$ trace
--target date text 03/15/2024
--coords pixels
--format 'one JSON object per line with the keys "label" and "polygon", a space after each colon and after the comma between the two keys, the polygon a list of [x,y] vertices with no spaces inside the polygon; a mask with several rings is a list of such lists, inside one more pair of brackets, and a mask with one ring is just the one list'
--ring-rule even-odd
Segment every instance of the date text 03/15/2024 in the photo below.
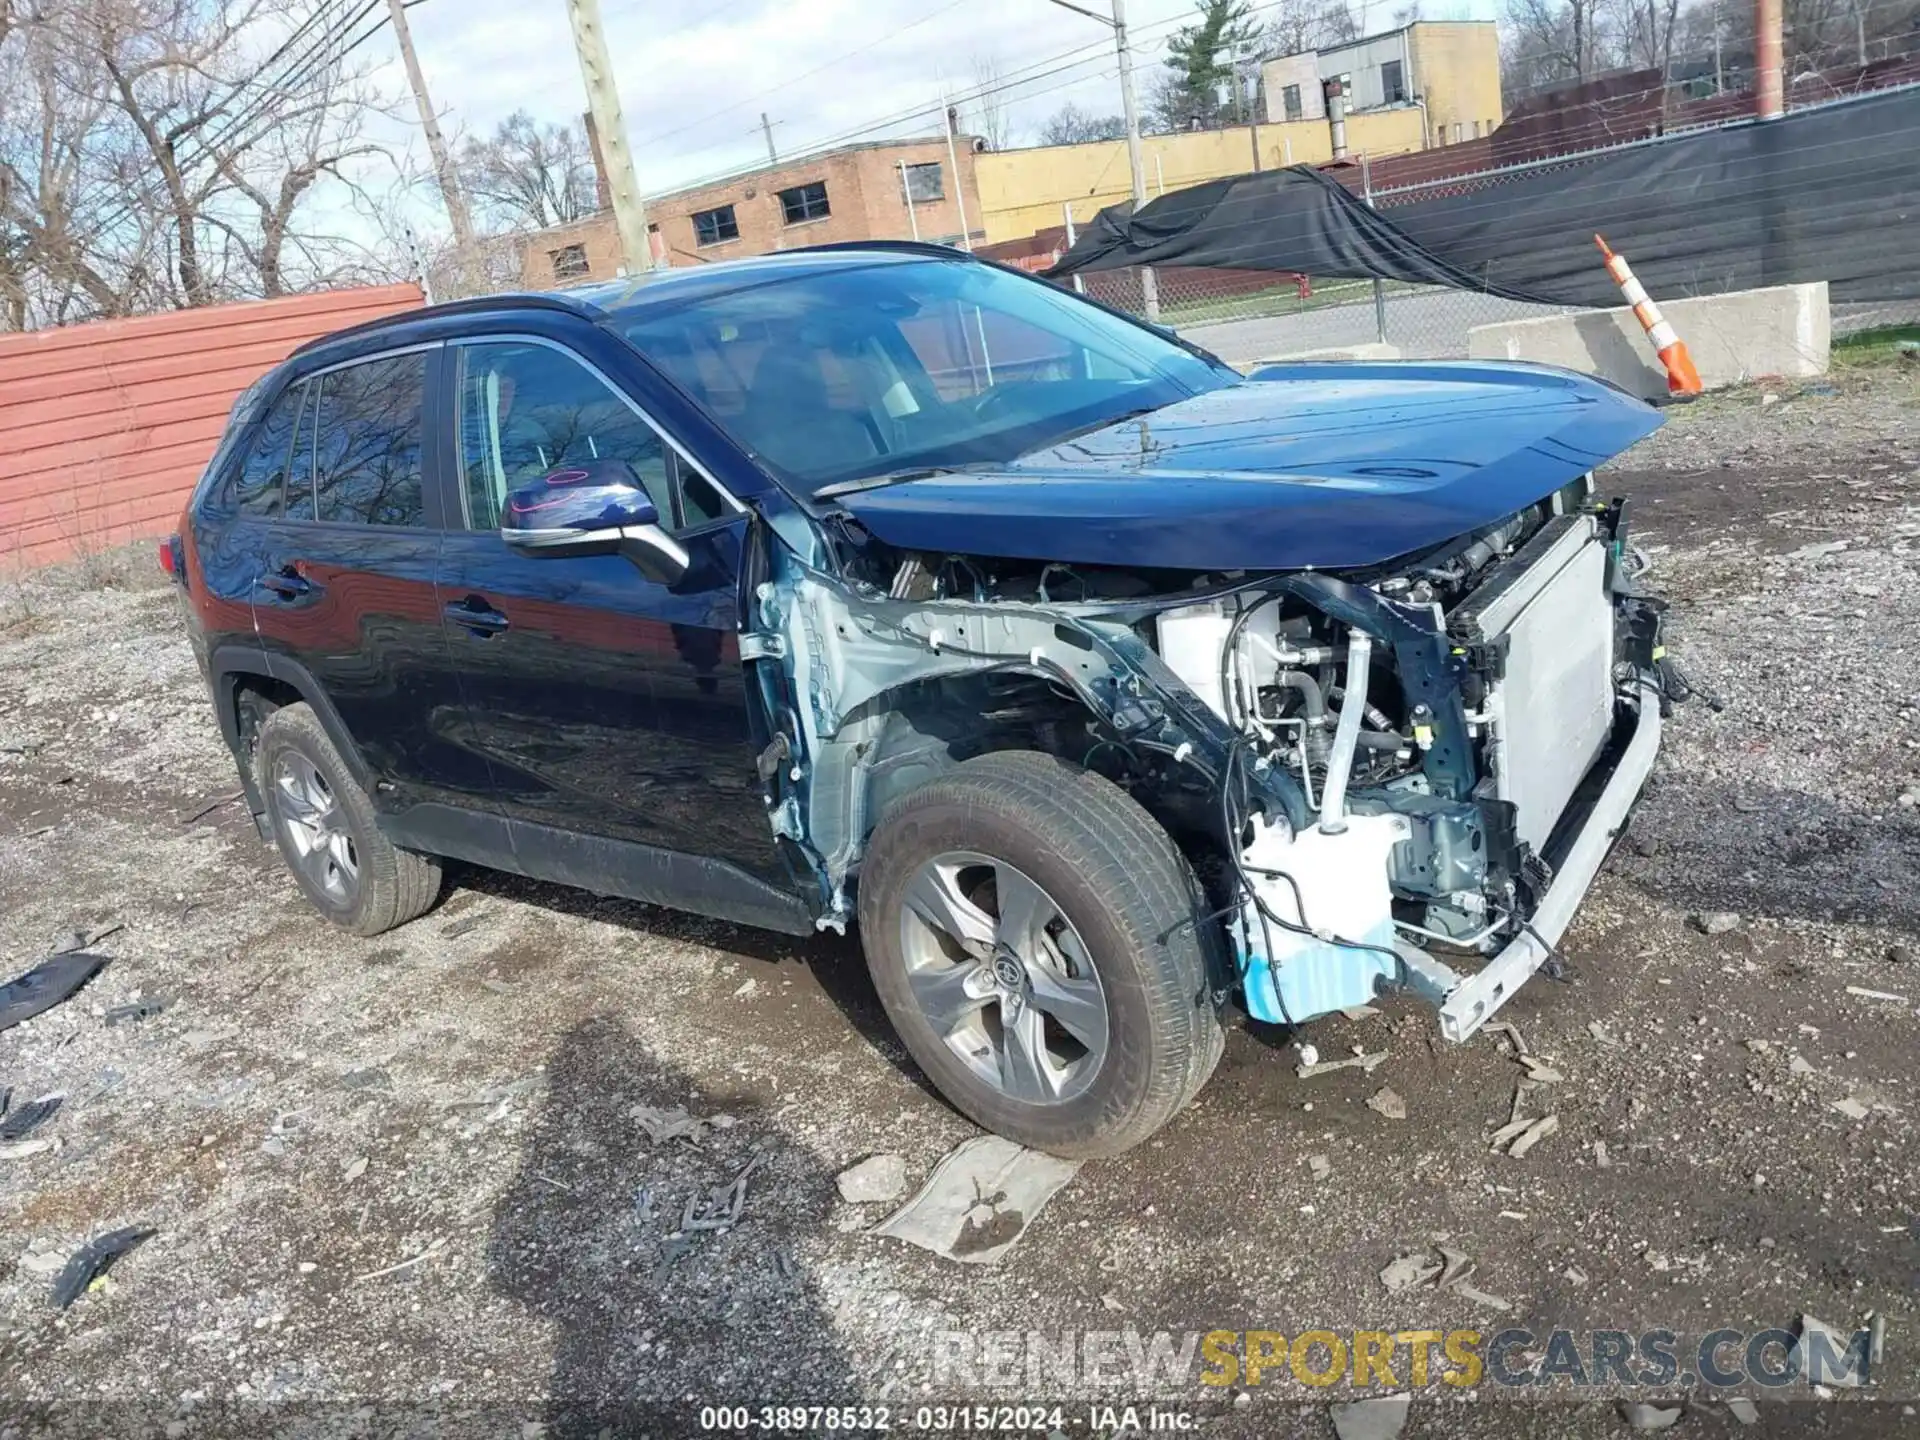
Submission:
{"label": "date text 03/15/2024", "polygon": [[886,1406],[703,1406],[698,1417],[702,1431],[727,1433],[860,1434],[889,1433],[1051,1434],[1082,1426],[1097,1433],[1124,1431],[1152,1434],[1184,1433],[1198,1426],[1194,1412],[1157,1405],[1095,1404],[1074,1415],[1063,1405],[925,1405],[899,1410]]}

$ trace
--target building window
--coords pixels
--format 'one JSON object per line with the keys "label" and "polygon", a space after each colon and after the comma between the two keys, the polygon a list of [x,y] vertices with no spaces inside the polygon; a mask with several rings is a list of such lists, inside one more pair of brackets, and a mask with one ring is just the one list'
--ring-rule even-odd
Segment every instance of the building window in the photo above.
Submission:
{"label": "building window", "polygon": [[585,277],[590,273],[584,244],[571,244],[549,252],[555,280],[569,280]]}
{"label": "building window", "polygon": [[1284,118],[1289,121],[1299,120],[1304,116],[1300,84],[1291,84],[1283,87],[1282,91]]}
{"label": "building window", "polygon": [[[916,204],[944,200],[944,182],[942,166],[937,162],[904,165],[906,197]],[[822,204],[824,207],[824,187],[822,187]]]}
{"label": "building window", "polygon": [[825,182],[811,183],[778,192],[785,223],[791,225],[827,217],[830,213]]}
{"label": "building window", "polygon": [[709,246],[739,239],[739,233],[734,205],[728,205],[695,213],[691,215],[697,246]]}
{"label": "building window", "polygon": [[1389,61],[1383,63],[1381,68],[1383,103],[1392,104],[1405,102],[1406,98],[1403,75],[1403,66],[1401,61]]}

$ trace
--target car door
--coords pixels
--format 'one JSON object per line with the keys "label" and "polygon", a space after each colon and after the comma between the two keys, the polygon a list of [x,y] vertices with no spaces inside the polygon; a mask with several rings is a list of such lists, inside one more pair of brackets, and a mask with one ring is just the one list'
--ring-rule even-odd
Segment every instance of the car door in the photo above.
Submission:
{"label": "car door", "polygon": [[273,671],[331,712],[366,764],[378,808],[390,812],[423,803],[482,805],[490,774],[462,733],[467,716],[441,622],[433,578],[443,527],[424,475],[437,461],[426,410],[441,352],[436,344],[380,354],[326,368],[306,378],[281,513],[267,527],[254,603],[256,631]]}
{"label": "car door", "polygon": [[[497,803],[509,818],[732,863],[763,878],[784,882],[757,775],[738,632],[745,512],[678,452],[620,388],[582,357],[549,338],[485,337],[448,344],[457,472],[467,529],[449,532],[440,555],[439,596],[477,743],[492,766]],[[513,550],[499,537],[499,515],[509,492],[582,460],[619,460],[632,467],[693,563],[683,579],[670,586],[650,580],[621,556],[537,557]]]}

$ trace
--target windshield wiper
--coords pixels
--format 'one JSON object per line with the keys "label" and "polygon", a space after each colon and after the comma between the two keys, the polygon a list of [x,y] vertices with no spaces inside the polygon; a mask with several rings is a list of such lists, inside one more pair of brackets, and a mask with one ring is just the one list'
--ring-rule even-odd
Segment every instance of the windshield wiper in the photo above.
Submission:
{"label": "windshield wiper", "polygon": [[1089,434],[1150,415],[1165,407],[1161,405],[1134,408],[1112,416],[1105,417],[1050,438],[1022,454],[1029,454],[1068,442]]}

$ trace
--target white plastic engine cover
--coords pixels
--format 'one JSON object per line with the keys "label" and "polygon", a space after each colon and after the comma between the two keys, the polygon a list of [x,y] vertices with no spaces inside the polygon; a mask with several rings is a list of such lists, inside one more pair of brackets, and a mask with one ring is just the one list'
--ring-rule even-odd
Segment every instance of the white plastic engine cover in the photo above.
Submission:
{"label": "white plastic engine cover", "polygon": [[1613,721],[1614,610],[1605,588],[1606,544],[1592,534],[1568,555],[1556,546],[1541,564],[1565,561],[1511,622],[1505,676],[1499,687],[1500,793],[1516,805],[1518,837],[1540,850],[1577,787],[1603,749]]}

